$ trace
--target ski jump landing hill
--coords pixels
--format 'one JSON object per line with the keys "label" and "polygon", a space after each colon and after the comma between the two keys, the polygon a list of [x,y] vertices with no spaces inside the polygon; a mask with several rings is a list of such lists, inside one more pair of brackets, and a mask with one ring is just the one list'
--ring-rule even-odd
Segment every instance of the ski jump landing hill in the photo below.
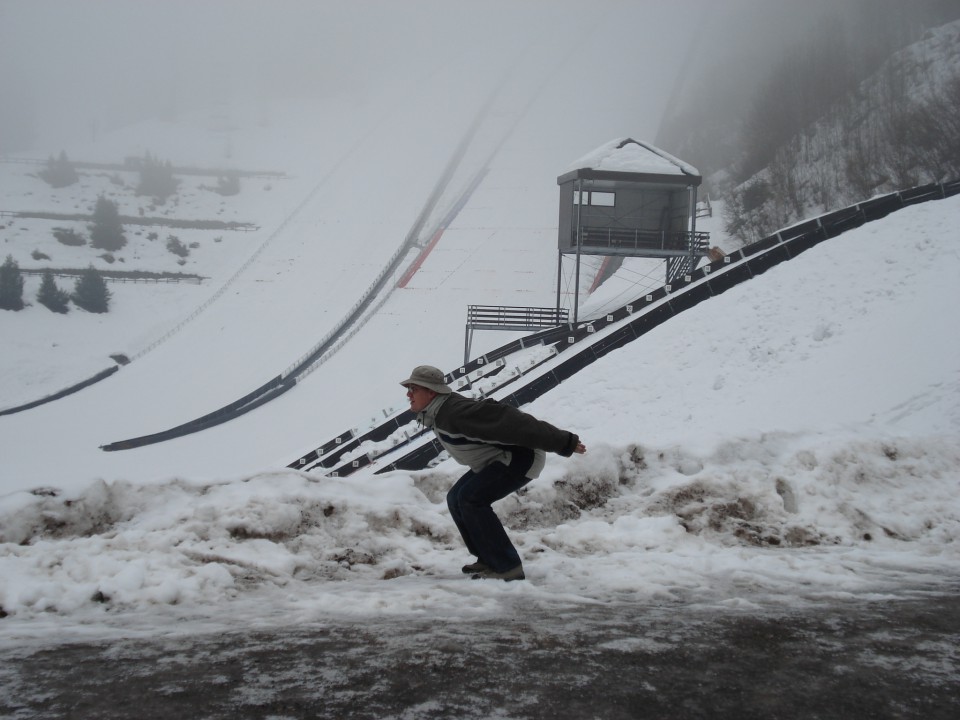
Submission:
{"label": "ski jump landing hill", "polygon": [[[696,270],[601,317],[584,322],[546,329],[519,339],[483,355],[446,374],[446,380],[455,390],[477,397],[491,397],[517,407],[530,403],[599,358],[641,337],[670,318],[760,274],[778,264],[791,259],[822,242],[908,206],[960,194],[960,178],[949,182],[929,184],[873,198],[788,227]],[[289,463],[288,467],[342,478],[365,468],[378,474],[394,470],[421,470],[441,456],[442,448],[431,432],[419,427],[411,410],[405,410],[393,413],[382,422],[366,430],[351,429],[341,433]]]}
{"label": "ski jump landing hill", "polygon": [[[368,288],[333,328],[305,354],[280,373],[242,397],[202,416],[165,430],[112,442],[99,446],[104,451],[127,450],[164,442],[188,435],[228,422],[274,400],[293,388],[348,341],[387,300],[395,288],[404,288],[477,189],[488,171],[490,163],[517,124],[517,120],[508,121],[505,128],[485,122],[497,98],[498,91],[494,91],[478,112],[454,150],[412,226],[397,249]],[[19,411],[62,397],[108,376],[119,368],[113,368],[81,384],[57,394],[12,410]],[[496,137],[491,150],[484,145],[477,149],[476,137],[488,125],[493,125]],[[446,196],[457,179],[464,185],[445,206]],[[465,157],[472,152],[485,155],[480,162],[465,163]]]}

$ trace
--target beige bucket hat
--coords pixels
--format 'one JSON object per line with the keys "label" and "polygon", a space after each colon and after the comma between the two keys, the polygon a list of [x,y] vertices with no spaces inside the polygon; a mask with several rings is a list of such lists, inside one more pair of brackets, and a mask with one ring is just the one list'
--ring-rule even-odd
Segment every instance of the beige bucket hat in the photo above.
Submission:
{"label": "beige bucket hat", "polygon": [[399,383],[405,387],[412,385],[417,385],[431,390],[439,394],[447,394],[453,391],[445,382],[445,377],[443,372],[439,369],[435,367],[427,365],[423,365],[415,367],[409,378]]}

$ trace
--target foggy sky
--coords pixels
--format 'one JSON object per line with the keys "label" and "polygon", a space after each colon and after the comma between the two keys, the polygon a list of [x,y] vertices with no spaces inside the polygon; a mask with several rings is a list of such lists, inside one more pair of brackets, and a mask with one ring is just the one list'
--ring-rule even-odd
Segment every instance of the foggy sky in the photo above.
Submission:
{"label": "foggy sky", "polygon": [[[502,75],[518,64],[556,56],[556,62],[586,63],[596,68],[594,82],[610,91],[641,97],[644,117],[636,119],[640,134],[656,126],[704,0],[591,0],[480,0],[0,0],[0,153],[34,151],[43,157],[90,135],[94,128],[103,131],[148,118],[174,119],[180,112],[237,99],[264,104],[283,96],[323,97],[337,95],[361,99],[371,84],[405,82],[430,76],[431,68],[460,62],[465,69],[460,91],[469,95],[488,78]],[[589,33],[610,37],[600,52],[577,49]]]}
{"label": "foggy sky", "polygon": [[[538,64],[555,67],[561,74],[573,65],[588,69],[593,88],[570,87],[570,100],[557,113],[577,112],[584,99],[622,97],[616,109],[608,101],[601,112],[621,112],[631,133],[654,141],[660,123],[694,95],[730,105],[716,110],[720,115],[740,112],[752,88],[785,50],[828,9],[844,8],[855,0],[481,0],[0,0],[0,152],[45,156],[104,131],[146,119],[175,119],[184,112],[241,101],[266,108],[279,97],[346,98],[360,102],[377,84],[417,84],[428,89],[437,68],[455,67],[463,76],[457,90],[466,100],[487,91],[493,80]],[[447,87],[437,103],[458,102]]]}

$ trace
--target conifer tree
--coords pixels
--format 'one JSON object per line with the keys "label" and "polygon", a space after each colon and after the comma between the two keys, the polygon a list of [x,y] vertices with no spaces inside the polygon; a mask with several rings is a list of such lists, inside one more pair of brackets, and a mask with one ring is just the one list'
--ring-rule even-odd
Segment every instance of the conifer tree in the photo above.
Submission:
{"label": "conifer tree", "polygon": [[218,181],[217,192],[224,196],[230,196],[239,194],[240,190],[240,180],[238,172],[234,171],[219,177]]}
{"label": "conifer tree", "polygon": [[100,195],[97,201],[93,216],[93,224],[90,228],[91,247],[111,251],[117,251],[126,245],[126,239],[123,233],[123,228],[116,204]]}
{"label": "conifer tree", "polygon": [[40,288],[37,295],[37,300],[53,312],[62,313],[68,313],[70,296],[67,292],[59,288],[56,284],[52,273],[49,269],[44,272]]}
{"label": "conifer tree", "polygon": [[109,308],[109,302],[111,295],[101,274],[91,265],[83,271],[76,283],[74,292],[71,298],[76,305],[90,312],[97,313],[106,313]]}
{"label": "conifer tree", "polygon": [[68,186],[77,182],[79,177],[73,165],[69,160],[65,152],[61,150],[59,157],[55,160],[52,155],[48,160],[46,168],[39,173],[40,177],[50,184],[53,188],[59,188]]}
{"label": "conifer tree", "polygon": [[173,174],[173,167],[169,160],[164,163],[147,152],[140,166],[140,182],[137,189],[137,195],[148,195],[152,196],[161,203],[176,192],[177,182]]}
{"label": "conifer tree", "polygon": [[22,297],[23,292],[24,280],[18,264],[13,259],[9,254],[0,269],[0,309],[12,310],[17,311],[23,309],[24,305]]}

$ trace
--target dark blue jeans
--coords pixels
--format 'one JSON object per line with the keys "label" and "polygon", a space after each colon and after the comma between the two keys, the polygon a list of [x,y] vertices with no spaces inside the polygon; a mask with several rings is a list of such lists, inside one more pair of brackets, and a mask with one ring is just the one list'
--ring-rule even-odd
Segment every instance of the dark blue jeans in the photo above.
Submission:
{"label": "dark blue jeans", "polygon": [[492,463],[479,472],[467,471],[447,493],[447,503],[452,516],[469,551],[496,572],[504,572],[521,564],[519,554],[509,539],[501,522],[491,507],[493,503],[518,490],[531,481],[526,476],[533,462],[535,452],[527,448],[517,447],[512,449],[512,459],[509,466],[499,462]]}

